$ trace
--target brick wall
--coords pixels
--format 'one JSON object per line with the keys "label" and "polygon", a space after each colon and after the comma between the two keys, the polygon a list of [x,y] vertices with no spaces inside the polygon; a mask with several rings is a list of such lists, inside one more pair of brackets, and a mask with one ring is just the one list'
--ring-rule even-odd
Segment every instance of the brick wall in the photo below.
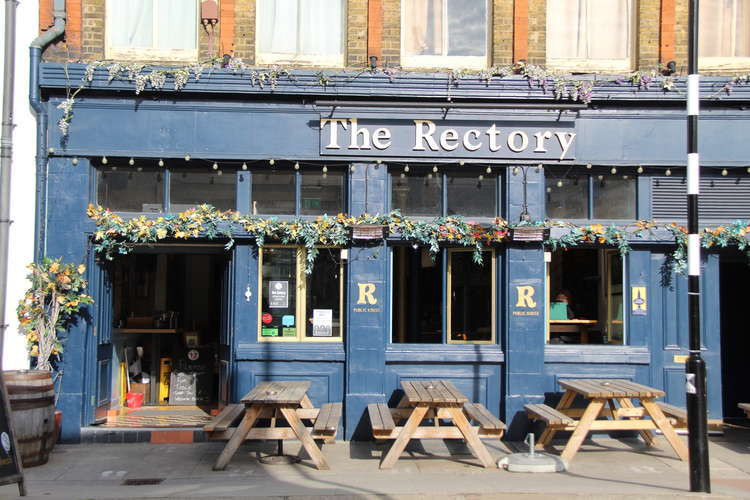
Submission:
{"label": "brick wall", "polygon": [[652,68],[659,65],[660,43],[660,22],[661,0],[640,0],[637,4],[636,23],[637,29],[636,52],[636,64],[638,68],[643,69]]}
{"label": "brick wall", "polygon": [[400,56],[401,36],[400,27],[401,4],[400,0],[383,0],[383,32],[382,47],[383,65],[396,66],[400,66]]}
{"label": "brick wall", "polygon": [[[492,3],[492,21],[491,32],[492,36],[491,65],[498,66],[506,65],[512,62],[514,57],[514,38],[515,34],[514,25],[514,0],[494,0]],[[522,37],[525,43],[527,37],[526,32]],[[525,2],[528,0],[515,0],[515,3],[521,2]]]}
{"label": "brick wall", "polygon": [[543,65],[546,63],[546,0],[528,0],[528,57],[527,61],[532,64]]}
{"label": "brick wall", "polygon": [[235,0],[234,56],[242,58],[245,63],[254,64],[255,60],[255,28],[256,6],[255,0]]}
{"label": "brick wall", "polygon": [[346,41],[346,66],[358,69],[364,68],[367,64],[367,46],[368,42],[367,38],[368,28],[368,0],[348,0],[347,10]]}
{"label": "brick wall", "polygon": [[683,74],[687,74],[688,33],[688,20],[689,0],[675,0],[675,27],[674,31],[675,41],[675,51],[674,58],[677,64],[677,71]]}
{"label": "brick wall", "polygon": [[82,59],[86,61],[101,60],[105,58],[105,0],[82,0],[83,14]]}

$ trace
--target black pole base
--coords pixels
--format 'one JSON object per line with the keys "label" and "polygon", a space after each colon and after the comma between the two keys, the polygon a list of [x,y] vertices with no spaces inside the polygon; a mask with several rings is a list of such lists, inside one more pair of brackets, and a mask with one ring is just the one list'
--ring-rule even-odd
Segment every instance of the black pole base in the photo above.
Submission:
{"label": "black pole base", "polygon": [[686,363],[686,378],[688,426],[688,431],[690,486],[690,491],[711,493],[709,467],[707,415],[706,378],[706,365],[699,352],[692,352]]}

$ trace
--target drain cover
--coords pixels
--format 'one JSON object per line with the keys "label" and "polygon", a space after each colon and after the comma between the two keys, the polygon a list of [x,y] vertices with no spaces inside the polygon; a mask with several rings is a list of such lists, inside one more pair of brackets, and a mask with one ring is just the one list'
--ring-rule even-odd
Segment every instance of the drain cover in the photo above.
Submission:
{"label": "drain cover", "polygon": [[133,478],[131,479],[125,479],[122,484],[127,486],[150,485],[155,485],[160,484],[166,479],[162,478]]}

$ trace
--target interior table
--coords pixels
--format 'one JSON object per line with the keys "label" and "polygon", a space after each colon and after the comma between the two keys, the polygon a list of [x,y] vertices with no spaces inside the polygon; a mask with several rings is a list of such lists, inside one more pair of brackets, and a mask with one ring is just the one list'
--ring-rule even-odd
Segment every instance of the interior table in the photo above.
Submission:
{"label": "interior table", "polygon": [[[550,442],[557,430],[573,431],[561,455],[566,464],[572,460],[589,432],[594,431],[638,430],[648,445],[654,444],[652,430],[659,429],[680,459],[684,461],[688,460],[688,451],[686,446],[677,435],[672,425],[654,400],[665,395],[663,391],[626,380],[616,379],[561,379],[558,383],[565,391],[556,409],[568,416],[577,419],[571,424],[558,427],[547,426],[537,443],[542,447]],[[585,409],[570,408],[577,394],[587,399],[588,403]],[[596,420],[602,416],[609,416],[612,420]],[[640,408],[634,405],[632,400],[640,401]]]}
{"label": "interior table", "polygon": [[275,382],[262,382],[242,398],[240,403],[244,405],[244,416],[219,456],[214,466],[214,470],[223,470],[236,452],[242,442],[249,437],[256,439],[278,439],[280,429],[272,427],[267,428],[263,427],[253,429],[254,424],[258,421],[262,414],[279,415],[288,423],[291,430],[302,445],[318,469],[329,469],[329,465],[308,429],[301,420],[299,409],[312,409],[313,406],[306,393],[310,385],[310,381],[279,381]]}
{"label": "interior table", "polygon": [[550,320],[549,323],[550,336],[554,333],[574,333],[579,335],[579,344],[588,344],[589,342],[588,331],[590,327],[597,324],[598,320],[578,319],[571,319],[567,320]]}
{"label": "interior table", "polygon": [[[402,381],[401,386],[405,394],[398,406],[407,410],[404,416],[408,415],[403,426],[395,428],[396,438],[380,465],[381,470],[391,468],[401,455],[409,441],[414,438],[436,438],[440,439],[463,438],[469,447],[485,467],[494,467],[494,462],[488,451],[480,439],[476,428],[472,427],[464,413],[464,406],[469,400],[448,380],[428,380],[426,381]],[[433,418],[435,424],[431,427],[419,426],[425,418]],[[439,425],[440,419],[451,419],[453,426]]]}

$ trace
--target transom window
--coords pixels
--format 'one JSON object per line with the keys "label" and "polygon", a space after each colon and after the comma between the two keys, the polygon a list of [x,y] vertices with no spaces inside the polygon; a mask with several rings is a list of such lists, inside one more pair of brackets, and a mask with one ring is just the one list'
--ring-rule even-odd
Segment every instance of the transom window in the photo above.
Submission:
{"label": "transom window", "polygon": [[629,71],[633,68],[634,22],[634,8],[635,0],[547,0],[546,46],[548,66],[559,69],[581,71]]}
{"label": "transom window", "polygon": [[402,49],[401,62],[404,67],[436,67],[483,68],[487,66],[488,38],[488,9],[487,0],[402,0],[402,23],[401,27]]}
{"label": "transom window", "polygon": [[625,332],[625,322],[623,312],[623,288],[624,272],[623,259],[617,250],[603,249],[575,249],[552,252],[547,271],[548,317],[547,342],[553,344],[624,344]]}
{"label": "transom window", "polygon": [[392,249],[392,343],[427,343],[432,344],[451,343],[495,343],[495,273],[494,250],[483,251],[483,265],[473,263],[473,249],[445,249],[432,258],[427,249],[397,246]]}
{"label": "transom window", "polygon": [[729,69],[750,66],[750,0],[701,0],[699,7],[699,45],[700,67],[710,69]]}
{"label": "transom window", "polygon": [[267,245],[259,250],[259,285],[261,296],[258,307],[258,340],[263,341],[341,341],[343,328],[343,301],[344,269],[340,248],[320,248],[311,274],[305,274],[306,251],[303,247]]}
{"label": "transom window", "polygon": [[325,66],[344,66],[344,40],[345,12],[343,0],[257,0],[257,50],[256,59],[258,64],[281,63],[298,63]]}
{"label": "transom window", "polygon": [[[547,217],[551,219],[592,219],[617,220],[636,219],[637,198],[636,193],[636,180],[634,175],[616,173],[612,174],[612,170],[604,168],[590,169],[577,166],[567,170],[545,168],[545,181],[546,189],[545,204]],[[599,172],[589,174],[583,172]]]}
{"label": "transom window", "polygon": [[106,59],[187,60],[196,60],[198,55],[198,28],[197,0],[106,0]]}
{"label": "transom window", "polygon": [[430,166],[395,167],[391,168],[391,208],[400,210],[403,215],[430,217],[446,215],[459,215],[467,217],[494,217],[498,215],[498,176],[491,167],[489,174],[485,168],[458,166],[447,171],[434,168]]}

